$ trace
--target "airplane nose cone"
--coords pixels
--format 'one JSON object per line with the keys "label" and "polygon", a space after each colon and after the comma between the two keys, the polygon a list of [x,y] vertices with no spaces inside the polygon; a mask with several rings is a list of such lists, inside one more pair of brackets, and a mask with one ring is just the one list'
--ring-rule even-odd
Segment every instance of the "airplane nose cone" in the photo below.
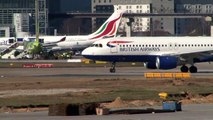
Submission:
{"label": "airplane nose cone", "polygon": [[82,53],[83,57],[85,55],[88,55],[89,54],[88,49],[89,48],[87,48],[83,50]]}
{"label": "airplane nose cone", "polygon": [[93,50],[92,52],[90,48],[87,48],[82,51],[82,56],[86,58],[91,59],[92,54],[93,56]]}

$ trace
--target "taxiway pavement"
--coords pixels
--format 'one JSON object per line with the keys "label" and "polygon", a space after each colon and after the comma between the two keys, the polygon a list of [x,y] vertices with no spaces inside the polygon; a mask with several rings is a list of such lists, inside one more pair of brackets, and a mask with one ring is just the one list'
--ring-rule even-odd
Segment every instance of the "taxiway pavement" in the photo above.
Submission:
{"label": "taxiway pavement", "polygon": [[213,116],[213,104],[195,104],[191,105],[186,105],[182,106],[183,111],[179,112],[163,113],[140,114],[124,115],[107,115],[99,116],[95,115],[75,116],[48,116],[48,112],[47,111],[41,112],[35,112],[15,113],[0,113],[0,116],[1,120],[212,120]]}

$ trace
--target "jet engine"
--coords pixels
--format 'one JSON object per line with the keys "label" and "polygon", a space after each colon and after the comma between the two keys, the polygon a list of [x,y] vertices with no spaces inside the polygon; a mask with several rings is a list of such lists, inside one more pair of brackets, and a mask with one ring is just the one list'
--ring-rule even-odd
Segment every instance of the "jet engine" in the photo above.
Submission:
{"label": "jet engine", "polygon": [[144,67],[146,67],[148,69],[157,69],[156,64],[156,62],[146,62],[145,64],[144,62]]}
{"label": "jet engine", "polygon": [[160,56],[156,58],[156,67],[159,69],[172,69],[177,67],[177,63],[178,61],[177,57],[171,56]]}

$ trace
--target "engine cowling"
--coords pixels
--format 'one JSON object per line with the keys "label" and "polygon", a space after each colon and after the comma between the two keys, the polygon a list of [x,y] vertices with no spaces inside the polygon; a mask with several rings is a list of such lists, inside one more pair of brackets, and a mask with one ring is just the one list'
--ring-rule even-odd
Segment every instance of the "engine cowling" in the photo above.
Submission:
{"label": "engine cowling", "polygon": [[146,62],[145,64],[144,62],[144,67],[146,67],[148,69],[157,69],[156,64],[156,62]]}
{"label": "engine cowling", "polygon": [[156,67],[159,69],[172,69],[177,67],[177,63],[178,61],[177,57],[171,56],[159,56],[161,57],[157,57],[156,60]]}

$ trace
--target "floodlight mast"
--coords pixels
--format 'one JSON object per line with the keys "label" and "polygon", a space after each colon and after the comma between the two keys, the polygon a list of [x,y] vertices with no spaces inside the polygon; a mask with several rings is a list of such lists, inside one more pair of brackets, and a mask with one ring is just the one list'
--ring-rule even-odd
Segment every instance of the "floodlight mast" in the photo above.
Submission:
{"label": "floodlight mast", "polygon": [[37,43],[39,40],[39,27],[38,18],[39,20],[38,13],[38,8],[39,10],[38,5],[38,1],[40,0],[35,0],[35,25],[36,39]]}

